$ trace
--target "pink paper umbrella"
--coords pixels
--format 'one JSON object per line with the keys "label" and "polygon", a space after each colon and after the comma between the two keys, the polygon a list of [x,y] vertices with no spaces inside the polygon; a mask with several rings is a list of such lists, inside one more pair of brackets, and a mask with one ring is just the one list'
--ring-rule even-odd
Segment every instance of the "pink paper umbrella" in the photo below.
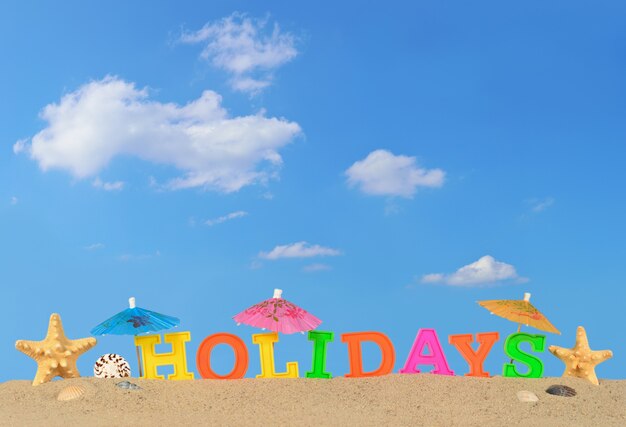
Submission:
{"label": "pink paper umbrella", "polygon": [[303,333],[314,329],[321,324],[321,320],[301,308],[282,298],[282,290],[274,289],[274,297],[254,305],[233,317],[234,320],[239,324],[243,323],[250,326],[288,334],[299,332]]}

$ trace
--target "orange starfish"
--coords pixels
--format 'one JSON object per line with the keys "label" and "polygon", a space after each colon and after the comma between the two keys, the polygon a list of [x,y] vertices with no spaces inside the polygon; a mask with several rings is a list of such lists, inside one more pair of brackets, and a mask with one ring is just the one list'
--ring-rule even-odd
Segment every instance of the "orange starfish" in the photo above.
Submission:
{"label": "orange starfish", "polygon": [[612,357],[613,353],[609,350],[594,351],[590,349],[585,329],[581,325],[577,329],[577,333],[575,346],[571,349],[562,348],[554,345],[549,347],[550,352],[565,363],[566,367],[563,376],[568,376],[582,378],[587,380],[593,384],[599,385],[595,370],[596,365]]}
{"label": "orange starfish", "polygon": [[38,365],[37,372],[33,382],[33,386],[51,381],[54,377],[59,376],[65,378],[72,378],[80,376],[76,364],[77,359],[80,355],[93,347],[96,343],[96,339],[92,337],[73,340],[68,339],[65,335],[59,314],[53,313],[50,318],[47,335],[45,339],[41,341],[18,340],[15,345],[17,349],[36,361]]}

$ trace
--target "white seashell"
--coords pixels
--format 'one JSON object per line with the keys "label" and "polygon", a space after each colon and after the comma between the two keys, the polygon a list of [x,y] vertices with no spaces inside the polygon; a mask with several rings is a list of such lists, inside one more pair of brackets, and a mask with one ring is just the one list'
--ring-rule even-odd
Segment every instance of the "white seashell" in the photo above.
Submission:
{"label": "white seashell", "polygon": [[530,391],[522,390],[524,391],[518,391],[517,394],[518,400],[522,402],[536,402],[539,400],[536,394]]}
{"label": "white seashell", "polygon": [[85,393],[84,387],[76,385],[71,385],[62,389],[59,393],[57,399],[59,401],[67,401],[76,399],[82,397]]}
{"label": "white seashell", "polygon": [[131,372],[129,363],[121,356],[117,354],[104,354],[94,363],[94,376],[97,378],[123,378],[130,377]]}

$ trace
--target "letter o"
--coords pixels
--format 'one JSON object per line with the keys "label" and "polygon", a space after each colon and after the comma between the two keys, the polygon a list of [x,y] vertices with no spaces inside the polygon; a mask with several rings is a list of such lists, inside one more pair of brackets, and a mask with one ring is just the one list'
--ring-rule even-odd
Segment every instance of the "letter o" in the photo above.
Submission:
{"label": "letter o", "polygon": [[[202,378],[207,379],[239,379],[244,377],[248,368],[248,351],[242,339],[235,335],[226,333],[219,333],[208,336],[204,339],[197,350],[196,359],[196,366],[198,371]],[[234,350],[235,362],[232,371],[226,375],[219,375],[212,370],[210,362],[210,358],[212,350],[215,346],[221,344],[225,344],[230,346]]]}

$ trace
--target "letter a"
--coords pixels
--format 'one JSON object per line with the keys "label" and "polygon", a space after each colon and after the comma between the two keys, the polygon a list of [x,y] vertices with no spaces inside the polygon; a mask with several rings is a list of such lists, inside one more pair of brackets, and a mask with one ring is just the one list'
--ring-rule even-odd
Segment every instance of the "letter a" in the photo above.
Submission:
{"label": "letter a", "polygon": [[[430,373],[442,375],[454,375],[454,372],[450,369],[434,329],[420,329],[415,340],[404,367],[398,372],[413,374],[421,372],[416,365],[434,365],[434,369]],[[426,356],[422,352],[427,344],[431,354]]]}

